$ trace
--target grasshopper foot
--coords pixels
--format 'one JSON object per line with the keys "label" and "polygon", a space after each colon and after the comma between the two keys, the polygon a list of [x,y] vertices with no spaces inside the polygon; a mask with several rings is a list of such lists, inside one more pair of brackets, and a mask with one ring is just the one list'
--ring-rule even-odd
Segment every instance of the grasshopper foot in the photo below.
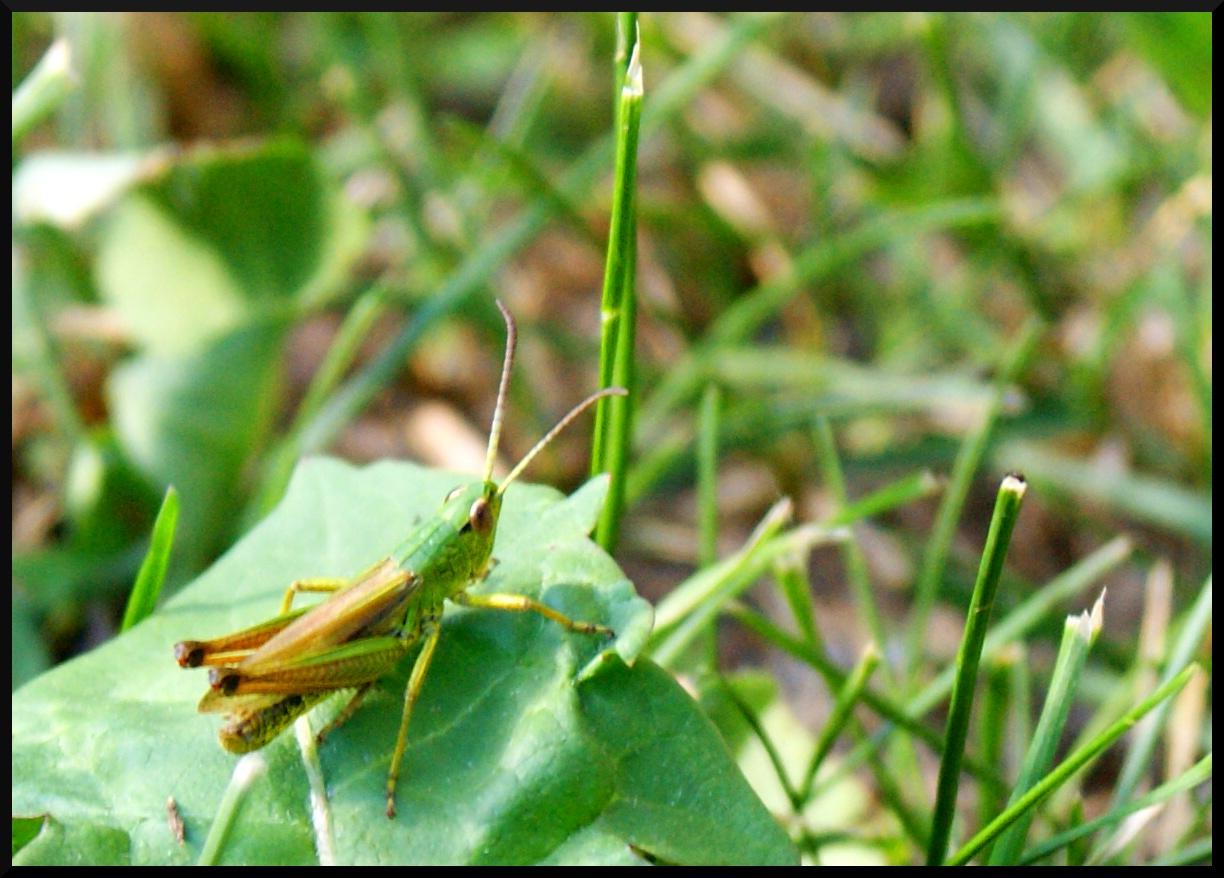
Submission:
{"label": "grasshopper foot", "polygon": [[582,633],[600,635],[607,639],[611,639],[615,637],[615,632],[610,628],[594,623],[574,622],[574,630]]}

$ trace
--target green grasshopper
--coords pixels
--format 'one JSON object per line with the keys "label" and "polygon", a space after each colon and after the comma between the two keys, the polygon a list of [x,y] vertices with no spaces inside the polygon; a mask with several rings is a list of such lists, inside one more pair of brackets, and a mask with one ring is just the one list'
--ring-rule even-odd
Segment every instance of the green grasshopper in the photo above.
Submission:
{"label": "green grasshopper", "polygon": [[[575,632],[613,636],[606,626],[573,620],[527,596],[508,594],[469,594],[466,589],[487,575],[504,492],[543,448],[588,407],[604,396],[626,394],[622,388],[607,388],[589,396],[547,433],[498,485],[492,479],[516,343],[515,323],[506,309],[498,302],[507,327],[507,344],[482,481],[457,487],[447,495],[438,514],[415,529],[394,553],[350,579],[321,578],[298,580],[287,586],[279,615],[264,623],[211,640],[177,642],[173,651],[180,667],[210,666],[209,687],[197,710],[228,714],[218,734],[222,748],[236,754],[260,749],[309,709],[339,690],[356,689],[346,706],[317,735],[318,743],[352,716],[378,679],[389,673],[419,640],[424,640],[406,686],[401,722],[386,784],[386,814],[395,817],[395,790],[406,745],[410,718],[438,642],[445,600],[466,606],[539,614]],[[308,608],[291,610],[296,593],[331,593],[323,602]]]}

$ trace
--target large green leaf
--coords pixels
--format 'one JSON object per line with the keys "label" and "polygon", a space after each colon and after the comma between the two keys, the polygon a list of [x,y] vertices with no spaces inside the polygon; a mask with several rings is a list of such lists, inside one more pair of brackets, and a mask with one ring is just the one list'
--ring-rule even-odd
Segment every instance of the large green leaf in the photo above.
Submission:
{"label": "large green leaf", "polygon": [[285,141],[246,146],[200,148],[185,154],[124,195],[100,221],[96,278],[100,295],[124,322],[139,350],[111,373],[106,396],[122,449],[156,487],[155,497],[172,483],[182,495],[183,518],[175,570],[196,573],[233,531],[232,511],[246,463],[259,448],[279,404],[282,348],[292,319],[341,289],[341,281],[361,249],[367,225],[363,213],[345,198],[303,145]]}
{"label": "large green leaf", "polygon": [[[411,659],[406,660],[320,749],[337,860],[362,863],[563,862],[794,862],[796,855],[786,836],[747,786],[715,730],[688,695],[663,671],[636,655],[650,632],[651,612],[612,560],[585,537],[603,502],[606,480],[596,479],[567,499],[548,488],[517,484],[508,491],[494,553],[499,562],[480,589],[532,594],[573,617],[606,623],[618,632],[613,642],[568,632],[538,616],[449,607],[439,647],[414,715],[394,822],[384,816],[383,787]],[[214,636],[272,615],[285,585],[295,577],[349,574],[388,552],[464,477],[397,462],[357,469],[329,459],[313,459],[300,467],[281,506],[161,611],[94,652],[43,675],[13,695],[13,815],[26,818],[47,815],[42,832],[15,855],[15,862],[183,863],[196,857],[235,763],[214,740],[218,719],[195,713],[205,675],[175,667],[170,646],[179,639]],[[293,734],[286,732],[264,749],[270,771],[252,787],[222,861],[309,864],[317,859],[305,772]],[[165,802],[173,795],[187,826],[187,845],[179,847],[166,824]],[[335,697],[311,717],[316,727],[343,702]]]}
{"label": "large green leaf", "polygon": [[127,194],[102,222],[97,268],[98,288],[105,301],[117,311],[143,351],[176,357],[251,321],[291,313],[334,291],[362,244],[366,229],[365,218],[352,203],[344,199],[304,146],[286,141],[260,145],[199,149],[166,166],[164,172]]}

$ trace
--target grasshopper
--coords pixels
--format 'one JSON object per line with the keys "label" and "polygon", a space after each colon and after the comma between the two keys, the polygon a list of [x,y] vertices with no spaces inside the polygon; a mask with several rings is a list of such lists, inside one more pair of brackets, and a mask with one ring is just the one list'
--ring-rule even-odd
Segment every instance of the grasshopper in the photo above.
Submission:
{"label": "grasshopper", "polygon": [[[610,637],[614,632],[602,625],[574,620],[526,596],[510,594],[469,594],[467,588],[488,574],[504,491],[553,438],[599,398],[627,393],[623,388],[608,388],[593,394],[573,409],[529,451],[499,485],[492,478],[516,344],[516,328],[510,313],[497,301],[507,327],[506,349],[482,481],[457,487],[446,496],[438,513],[415,529],[395,552],[350,579],[322,578],[296,580],[286,588],[279,615],[261,624],[211,640],[177,642],[173,651],[180,667],[209,666],[209,687],[197,710],[227,714],[219,733],[220,746],[231,753],[244,753],[263,747],[306,711],[339,690],[355,690],[347,704],[316,736],[318,743],[352,716],[378,679],[387,674],[418,642],[423,641],[406,686],[401,721],[386,783],[386,814],[395,817],[395,791],[406,746],[410,718],[440,637],[444,602],[508,611],[537,613],[573,631]],[[323,593],[332,595],[313,607],[292,609],[298,593]]]}

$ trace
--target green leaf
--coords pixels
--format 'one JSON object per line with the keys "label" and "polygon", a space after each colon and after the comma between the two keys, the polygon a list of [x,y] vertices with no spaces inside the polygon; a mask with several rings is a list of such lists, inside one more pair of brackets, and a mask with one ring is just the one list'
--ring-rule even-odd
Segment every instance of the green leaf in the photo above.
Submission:
{"label": "green leaf", "polygon": [[11,603],[11,688],[15,689],[44,671],[51,663],[39,629],[38,619],[31,602],[22,589],[14,588]]}
{"label": "green leaf", "polygon": [[135,465],[157,484],[174,485],[181,495],[182,518],[176,549],[176,563],[191,571],[198,570],[228,524],[243,467],[265,434],[275,414],[280,378],[279,356],[284,335],[282,325],[254,324],[219,338],[188,356],[146,355],[130,358],[115,369],[110,379],[107,394],[117,438]]}
{"label": "green leaf", "polygon": [[138,344],[139,353],[123,362],[110,376],[106,397],[123,450],[159,489],[173,482],[181,493],[183,516],[174,568],[196,573],[224,537],[236,530],[231,511],[247,459],[259,448],[279,404],[281,352],[290,321],[336,290],[361,246],[366,227],[364,216],[342,197],[305,148],[289,141],[252,147],[199,149],[162,170],[161,174],[128,193],[106,216],[101,229],[96,281],[102,298],[115,310]]}
{"label": "green leaf", "polygon": [[312,302],[333,287],[359,249],[365,226],[361,213],[336,193],[304,147],[288,141],[253,148],[202,149],[171,166],[160,177],[128,194],[106,218],[98,260],[98,286],[103,298],[117,310],[143,349],[154,353],[180,355],[263,315],[281,315]]}
{"label": "green leaf", "polygon": [[[319,748],[336,860],[357,863],[576,862],[795,862],[794,848],[741,776],[711,724],[676,682],[647,660],[634,661],[649,632],[651,612],[612,560],[585,537],[602,504],[607,480],[596,479],[567,499],[549,488],[515,483],[508,491],[494,552],[497,563],[479,590],[526,593],[574,617],[609,624],[619,634],[612,643],[566,631],[539,616],[449,607],[437,652],[414,713],[393,822],[385,817],[383,789],[412,656],[380,685],[353,718]],[[19,853],[20,862],[181,863],[196,857],[236,761],[214,741],[218,719],[195,713],[205,675],[175,667],[171,647],[179,639],[218,635],[272,616],[289,581],[299,577],[349,574],[395,548],[408,530],[433,515],[445,493],[469,478],[390,461],[358,469],[327,458],[301,464],[281,505],[213,566],[145,622],[90,653],[37,678],[13,696],[13,815],[48,815],[58,835],[55,846],[40,843],[47,830]],[[306,774],[293,735],[286,732],[263,750],[270,769],[251,789],[220,862],[303,864],[317,861]],[[166,797],[173,796],[186,825],[186,846],[179,848],[165,821]],[[323,704],[311,718],[316,729],[344,703],[340,696]]]}
{"label": "green leaf", "polygon": [[1132,39],[1133,48],[1139,52],[1154,66],[1186,108],[1200,117],[1206,117],[1211,112],[1212,82],[1212,15],[1204,11],[1128,13],[1121,17]]}

